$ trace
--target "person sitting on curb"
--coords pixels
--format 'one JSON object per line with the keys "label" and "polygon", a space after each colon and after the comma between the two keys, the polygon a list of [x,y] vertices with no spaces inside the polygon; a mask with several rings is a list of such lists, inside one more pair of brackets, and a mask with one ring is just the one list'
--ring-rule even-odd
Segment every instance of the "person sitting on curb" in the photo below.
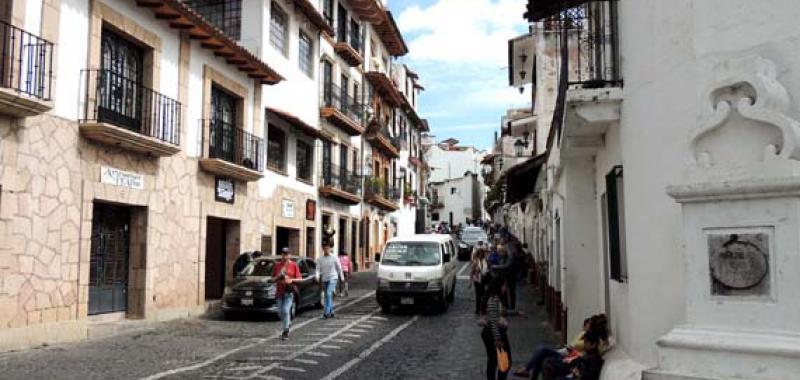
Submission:
{"label": "person sitting on curb", "polygon": [[560,360],[556,357],[552,357],[546,360],[543,375],[543,380],[599,380],[604,362],[600,353],[601,338],[600,334],[594,331],[588,331],[583,337],[584,353],[570,361]]}
{"label": "person sitting on curb", "polygon": [[609,333],[607,325],[608,321],[605,314],[598,314],[584,320],[582,332],[578,334],[570,345],[565,347],[560,348],[553,345],[541,345],[535,350],[533,355],[524,368],[520,368],[514,372],[515,376],[537,380],[546,360],[553,358],[563,361],[569,361],[581,355],[585,352],[584,341],[584,337],[587,333],[591,332],[600,338],[599,349],[601,355],[608,351],[609,345]]}

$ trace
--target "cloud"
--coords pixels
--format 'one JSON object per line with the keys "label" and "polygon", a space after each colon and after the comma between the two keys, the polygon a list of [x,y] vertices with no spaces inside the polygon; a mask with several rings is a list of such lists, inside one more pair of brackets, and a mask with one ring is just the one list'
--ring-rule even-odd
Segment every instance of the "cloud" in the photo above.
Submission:
{"label": "cloud", "polygon": [[521,17],[525,6],[525,0],[440,0],[427,7],[413,5],[405,9],[398,18],[399,27],[403,32],[414,36],[409,45],[410,49],[409,58],[415,61],[431,61],[472,64],[501,67],[507,64],[507,41],[520,33],[520,29],[524,30],[525,25]]}
{"label": "cloud", "polygon": [[463,143],[485,148],[491,145],[492,131],[499,129],[501,118],[508,107],[522,106],[530,102],[530,89],[521,95],[517,89],[508,87],[507,54],[508,40],[527,31],[527,25],[522,16],[527,0],[396,0],[403,4],[397,18],[400,29],[406,37],[410,52],[402,60],[420,74],[422,83],[428,89],[420,96],[420,115],[429,120],[432,131],[438,137],[455,137]]}

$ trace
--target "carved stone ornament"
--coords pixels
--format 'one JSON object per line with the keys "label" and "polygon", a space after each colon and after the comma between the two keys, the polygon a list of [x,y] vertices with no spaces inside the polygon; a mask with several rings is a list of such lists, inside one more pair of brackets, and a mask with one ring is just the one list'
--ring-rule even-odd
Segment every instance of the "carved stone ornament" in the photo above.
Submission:
{"label": "carved stone ornament", "polygon": [[711,287],[712,295],[723,296],[754,296],[767,295],[769,291],[768,277],[769,273],[768,235],[764,233],[747,233],[743,234],[713,234],[708,236],[709,252],[709,268],[712,282]]}
{"label": "carved stone ornament", "polygon": [[706,93],[711,106],[696,131],[692,134],[691,145],[694,166],[700,169],[724,167],[738,168],[756,166],[775,160],[800,160],[800,124],[787,115],[790,105],[789,96],[786,90],[776,79],[776,69],[773,62],[757,56],[749,56],[722,62],[715,67],[715,82]]}

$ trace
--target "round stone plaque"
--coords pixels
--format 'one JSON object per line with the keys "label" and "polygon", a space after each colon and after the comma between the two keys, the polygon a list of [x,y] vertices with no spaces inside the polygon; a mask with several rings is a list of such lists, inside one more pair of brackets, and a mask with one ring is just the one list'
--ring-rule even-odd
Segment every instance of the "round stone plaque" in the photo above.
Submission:
{"label": "round stone plaque", "polygon": [[731,235],[729,240],[711,252],[710,260],[711,273],[713,278],[725,286],[734,289],[748,289],[759,285],[768,274],[768,259],[766,253],[755,243],[741,239],[736,235]]}

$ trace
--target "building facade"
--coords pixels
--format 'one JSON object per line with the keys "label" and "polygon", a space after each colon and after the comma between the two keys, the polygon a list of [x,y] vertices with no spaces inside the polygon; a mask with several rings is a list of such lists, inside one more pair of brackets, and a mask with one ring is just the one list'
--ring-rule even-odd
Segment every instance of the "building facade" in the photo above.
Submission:
{"label": "building facade", "polygon": [[459,146],[456,139],[447,139],[436,144],[435,137],[428,135],[429,141],[425,145],[425,161],[430,169],[427,185],[429,203],[426,217],[428,222],[427,227],[434,229],[443,223],[452,226],[458,224],[467,225],[486,218],[482,206],[485,196],[485,186],[482,178],[485,171],[481,170],[481,163],[485,158],[486,153],[471,146]]}
{"label": "building facade", "polygon": [[[337,250],[354,255],[360,265],[366,261],[359,231],[365,205],[361,203],[364,144],[360,137],[368,126],[364,109],[366,65],[352,64],[359,54],[356,32],[395,25],[381,2],[358,0],[343,3],[277,0],[267,1],[234,1],[13,0],[0,7],[0,35],[11,48],[3,50],[0,83],[0,315],[0,349],[14,349],[43,343],[83,339],[94,323],[131,319],[160,320],[197,315],[218,304],[226,284],[233,280],[232,264],[242,252],[260,250],[270,254],[286,246],[299,255],[318,256],[322,228],[338,230]],[[347,34],[337,35],[337,23],[347,26]],[[394,26],[395,41],[403,39]],[[354,16],[338,16],[352,9]]]}
{"label": "building facade", "polygon": [[[519,237],[526,236],[549,313],[565,339],[579,333],[583,318],[601,312],[609,316],[614,346],[605,356],[603,379],[793,379],[797,370],[797,328],[790,322],[798,304],[787,295],[800,279],[793,269],[797,258],[795,205],[797,109],[790,100],[797,91],[794,31],[783,29],[798,16],[797,7],[788,0],[756,5],[749,2],[685,1],[619,1],[529,1],[527,16],[532,23],[535,57],[526,61],[535,76],[537,131],[546,130],[544,158],[531,160],[523,170],[533,175],[507,175],[504,203],[518,221],[511,230]],[[727,33],[719,33],[728,25],[737,25]]]}

